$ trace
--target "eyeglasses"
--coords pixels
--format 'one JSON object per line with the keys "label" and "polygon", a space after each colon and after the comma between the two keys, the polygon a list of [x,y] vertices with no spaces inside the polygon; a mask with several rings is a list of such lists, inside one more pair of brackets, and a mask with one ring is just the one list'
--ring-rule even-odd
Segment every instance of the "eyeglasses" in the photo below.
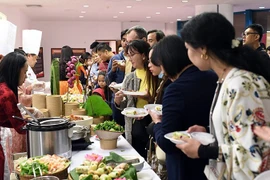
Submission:
{"label": "eyeglasses", "polygon": [[244,32],[243,31],[242,36],[247,36],[251,34],[259,34],[256,32]]}

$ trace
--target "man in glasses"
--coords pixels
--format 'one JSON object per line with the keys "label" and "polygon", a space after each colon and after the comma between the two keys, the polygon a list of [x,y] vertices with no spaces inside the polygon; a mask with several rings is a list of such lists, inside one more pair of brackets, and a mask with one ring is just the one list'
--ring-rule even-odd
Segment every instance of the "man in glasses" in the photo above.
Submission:
{"label": "man in glasses", "polygon": [[270,60],[269,56],[267,54],[263,49],[261,46],[260,42],[262,38],[264,29],[263,28],[260,24],[252,24],[248,26],[242,34],[243,40],[243,45],[247,45],[254,49],[255,50],[259,51],[260,55],[261,53],[262,58],[267,59],[265,60]]}

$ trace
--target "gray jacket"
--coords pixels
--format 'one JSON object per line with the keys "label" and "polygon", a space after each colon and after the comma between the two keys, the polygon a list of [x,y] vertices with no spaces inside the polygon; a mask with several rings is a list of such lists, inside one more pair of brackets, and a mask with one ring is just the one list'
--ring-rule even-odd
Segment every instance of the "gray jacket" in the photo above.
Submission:
{"label": "gray jacket", "polygon": [[[129,90],[138,91],[140,87],[141,79],[137,78],[136,75],[135,71],[133,72],[132,72],[126,76],[123,82],[122,87],[123,90]],[[127,141],[131,144],[132,144],[132,137],[131,133],[132,129],[132,125],[134,121],[134,118],[129,118],[125,116],[125,137]],[[137,99],[137,98],[132,97],[134,96],[127,95],[127,97],[121,102],[120,107],[115,106],[119,109],[122,110],[127,107],[136,107]]]}

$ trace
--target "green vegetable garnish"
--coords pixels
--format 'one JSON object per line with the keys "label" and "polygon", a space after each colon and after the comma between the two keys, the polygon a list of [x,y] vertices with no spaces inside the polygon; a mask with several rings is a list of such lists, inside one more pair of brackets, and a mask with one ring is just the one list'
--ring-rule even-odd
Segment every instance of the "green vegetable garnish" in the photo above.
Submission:
{"label": "green vegetable garnish", "polygon": [[124,132],[124,128],[116,123],[115,121],[104,121],[104,122],[99,124],[95,126],[94,130],[103,130],[117,132]]}

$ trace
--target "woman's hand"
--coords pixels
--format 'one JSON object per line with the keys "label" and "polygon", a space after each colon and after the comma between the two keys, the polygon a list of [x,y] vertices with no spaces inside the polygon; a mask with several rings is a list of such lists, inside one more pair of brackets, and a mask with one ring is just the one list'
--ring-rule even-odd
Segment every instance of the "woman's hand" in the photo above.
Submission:
{"label": "woman's hand", "polygon": [[190,127],[189,127],[187,131],[188,133],[195,132],[206,132],[206,131],[205,127],[197,125],[195,125]]}
{"label": "woman's hand", "polygon": [[182,140],[186,143],[181,144],[177,144],[176,147],[178,148],[190,158],[196,159],[194,158],[199,158],[198,151],[199,148],[201,144],[200,142],[194,139],[186,137],[181,137],[181,141]]}
{"label": "woman's hand", "polygon": [[115,94],[114,102],[119,106],[121,102],[122,101],[123,101],[124,96],[125,96],[122,91],[119,91],[116,93]]}
{"label": "woman's hand", "polygon": [[162,115],[158,115],[158,114],[150,110],[148,110],[148,112],[151,117],[153,122],[156,124],[162,121]]}
{"label": "woman's hand", "polygon": [[255,126],[254,129],[254,133],[261,138],[266,141],[270,142],[270,128],[266,126],[261,126],[263,127],[259,126]]}

